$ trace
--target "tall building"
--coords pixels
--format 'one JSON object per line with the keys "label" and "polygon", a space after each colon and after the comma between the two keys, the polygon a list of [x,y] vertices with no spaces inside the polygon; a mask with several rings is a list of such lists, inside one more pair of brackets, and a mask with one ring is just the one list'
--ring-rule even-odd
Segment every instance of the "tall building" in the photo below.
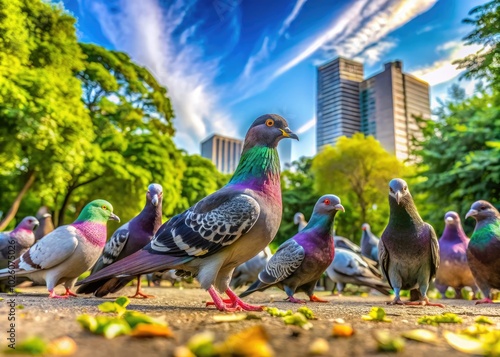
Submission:
{"label": "tall building", "polygon": [[[400,159],[404,160],[409,158],[413,138],[421,138],[422,134],[414,116],[430,119],[429,87],[427,83],[411,75],[403,73],[401,61],[386,63],[382,72],[363,80],[363,64],[354,61],[338,58],[318,68],[317,145],[318,152],[324,145],[334,144],[341,135],[350,136],[359,131],[377,138],[386,150],[394,154]],[[358,95],[357,102],[353,100],[356,82]]]}
{"label": "tall building", "polygon": [[227,137],[216,134],[213,134],[203,141],[201,143],[201,156],[211,160],[219,171],[223,173],[233,173],[237,167],[241,154],[243,143],[241,140]]}
{"label": "tall building", "polygon": [[324,146],[330,144],[334,144],[340,136],[351,136],[355,133],[360,131],[359,85],[363,80],[363,64],[340,57],[317,68],[318,75],[317,102],[317,123],[316,128],[317,138],[316,143],[318,152]]}

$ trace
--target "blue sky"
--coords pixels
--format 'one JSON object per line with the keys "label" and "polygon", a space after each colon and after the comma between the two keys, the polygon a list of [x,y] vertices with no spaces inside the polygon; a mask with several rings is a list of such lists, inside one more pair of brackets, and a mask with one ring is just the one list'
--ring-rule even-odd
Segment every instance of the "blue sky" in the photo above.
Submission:
{"label": "blue sky", "polygon": [[[279,113],[288,120],[291,128],[299,134],[301,142],[293,142],[292,158],[315,155],[315,120],[316,66],[340,55],[362,61],[365,65],[365,76],[381,71],[383,63],[397,59],[403,60],[405,71],[424,79],[430,84],[432,105],[436,105],[436,97],[445,98],[448,86],[458,81],[459,72],[450,62],[478,50],[475,46],[464,46],[461,40],[472,28],[460,22],[471,8],[486,2],[477,0],[460,1],[456,0],[271,0],[64,0],[64,5],[78,20],[78,35],[81,41],[96,43],[108,48],[127,52],[134,60],[150,69],[162,84],[167,87],[175,112],[176,144],[192,153],[200,153],[199,142],[213,132],[243,138],[250,123],[258,116],[265,113]],[[474,83],[460,81],[468,93],[472,93]]]}

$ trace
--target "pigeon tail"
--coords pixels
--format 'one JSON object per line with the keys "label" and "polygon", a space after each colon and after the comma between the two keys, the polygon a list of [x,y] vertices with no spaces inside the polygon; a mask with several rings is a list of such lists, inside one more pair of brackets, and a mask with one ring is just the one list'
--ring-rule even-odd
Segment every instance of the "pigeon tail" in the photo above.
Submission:
{"label": "pigeon tail", "polygon": [[194,257],[176,257],[165,255],[148,253],[148,251],[143,249],[129,256],[106,267],[76,284],[77,286],[115,277],[136,277],[137,275],[151,273],[157,271],[161,271],[169,269],[174,269],[178,266],[191,261]]}
{"label": "pigeon tail", "polygon": [[241,298],[248,296],[256,291],[257,291],[266,289],[272,285],[266,284],[264,283],[259,280],[257,280],[245,291],[238,296]]}

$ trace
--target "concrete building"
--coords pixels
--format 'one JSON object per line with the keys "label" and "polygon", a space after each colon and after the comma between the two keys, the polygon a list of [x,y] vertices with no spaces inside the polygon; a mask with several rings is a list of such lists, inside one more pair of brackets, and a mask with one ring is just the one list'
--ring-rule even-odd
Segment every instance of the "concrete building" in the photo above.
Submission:
{"label": "concrete building", "polygon": [[233,173],[238,165],[244,143],[240,139],[231,138],[216,134],[213,134],[203,141],[201,143],[201,156],[211,160],[220,172],[225,173]]}
{"label": "concrete building", "polygon": [[[318,152],[324,145],[334,144],[341,135],[350,136],[359,131],[377,138],[386,150],[394,154],[400,159],[404,160],[409,158],[413,138],[421,139],[421,133],[414,116],[429,119],[431,115],[428,84],[411,75],[403,73],[401,61],[386,63],[382,72],[363,80],[363,64],[354,61],[338,58],[318,68],[317,145]],[[353,100],[356,92],[358,96],[357,102]]]}
{"label": "concrete building", "polygon": [[359,85],[363,80],[363,64],[340,57],[317,68],[318,75],[317,102],[317,121],[316,130],[317,138],[316,143],[318,152],[324,146],[330,144],[334,144],[339,136],[351,136],[355,133],[360,131]]}

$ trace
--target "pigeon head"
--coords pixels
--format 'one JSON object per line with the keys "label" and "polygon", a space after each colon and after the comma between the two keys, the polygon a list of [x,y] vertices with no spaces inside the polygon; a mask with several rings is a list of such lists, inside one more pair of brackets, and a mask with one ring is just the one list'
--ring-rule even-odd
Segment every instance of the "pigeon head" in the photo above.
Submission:
{"label": "pigeon head", "polygon": [[470,209],[466,215],[465,218],[473,217],[478,222],[483,220],[490,219],[500,218],[500,215],[498,211],[492,204],[484,200],[480,200],[473,203]]}
{"label": "pigeon head", "polygon": [[109,220],[113,220],[120,221],[119,217],[113,213],[113,207],[108,201],[98,199],[91,202],[86,205],[81,212],[76,222],[88,221],[97,223],[101,223],[105,224]]}
{"label": "pigeon head", "polygon": [[345,212],[344,208],[341,204],[340,198],[334,195],[328,194],[330,195],[325,195],[320,198],[317,202],[314,208],[313,214],[326,215],[335,215],[337,211]]}
{"label": "pigeon head", "polygon": [[301,222],[305,221],[305,217],[304,216],[301,212],[297,212],[294,216],[294,224],[296,225],[300,223]]}
{"label": "pigeon head", "polygon": [[368,223],[364,223],[362,226],[362,230],[364,231],[368,231],[369,233],[371,230],[370,225]]}
{"label": "pigeon head", "polygon": [[409,189],[407,184],[404,180],[399,178],[394,178],[396,179],[392,179],[389,183],[389,196],[394,198],[396,201],[398,205],[407,197],[411,197]]}
{"label": "pigeon head", "polygon": [[31,216],[28,216],[24,218],[18,226],[18,228],[28,230],[33,231],[38,227],[39,223],[39,222],[35,217]]}
{"label": "pigeon head", "polygon": [[450,211],[446,213],[444,217],[446,226],[451,225],[453,226],[460,225],[460,219],[459,214],[453,211]]}
{"label": "pigeon head", "polygon": [[266,147],[276,148],[280,140],[284,138],[289,138],[299,140],[297,135],[289,129],[287,121],[282,117],[276,114],[267,114],[259,117],[252,124],[247,133],[243,151],[255,146],[268,146]]}
{"label": "pigeon head", "polygon": [[154,183],[153,183],[148,186],[147,196],[146,194],[147,200],[147,201],[151,203],[152,205],[156,207],[162,200],[163,191],[161,185]]}

